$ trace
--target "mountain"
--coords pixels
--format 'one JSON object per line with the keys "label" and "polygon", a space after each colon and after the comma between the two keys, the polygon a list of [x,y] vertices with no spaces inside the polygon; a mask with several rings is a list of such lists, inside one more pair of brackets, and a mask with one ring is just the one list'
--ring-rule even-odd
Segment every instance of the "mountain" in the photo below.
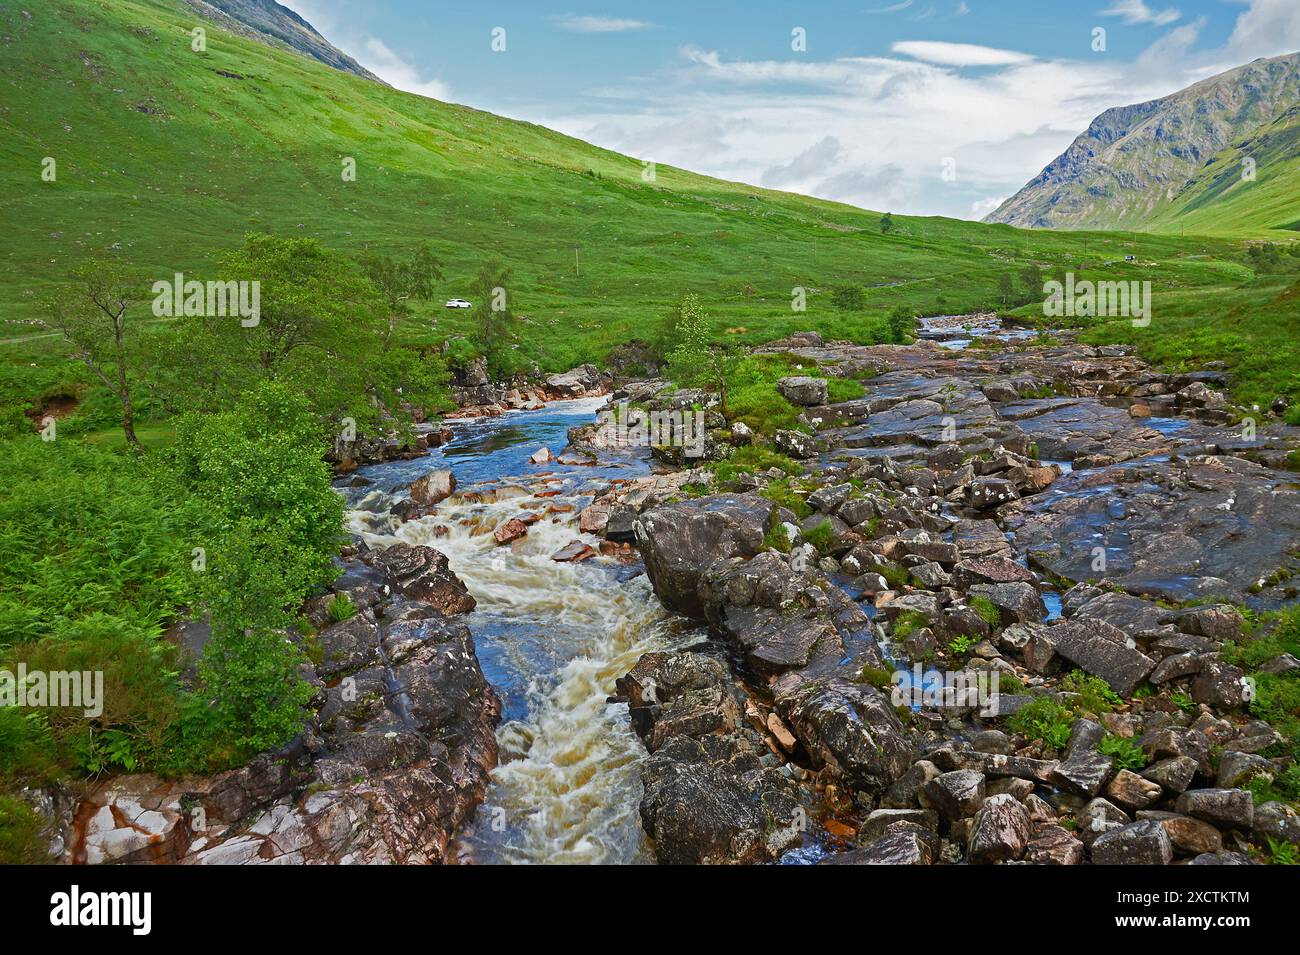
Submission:
{"label": "mountain", "polygon": [[[1218,275],[1206,257],[1241,253],[1219,241],[1027,231],[952,219],[893,215],[894,230],[882,234],[880,212],[703,176],[609,151],[536,125],[411,94],[330,67],[293,50],[214,28],[202,54],[190,50],[195,11],[181,0],[50,0],[23,8],[0,4],[0,217],[0,339],[22,340],[0,353],[21,372],[57,343],[24,339],[41,298],[91,254],[115,248],[148,284],[183,271],[201,277],[249,231],[309,237],[342,251],[402,252],[427,241],[444,266],[436,303],[418,310],[430,346],[471,330],[469,316],[440,307],[446,299],[469,296],[469,286],[485,262],[497,258],[512,271],[512,307],[526,317],[519,350],[552,371],[600,359],[631,337],[658,337],[665,316],[689,292],[696,292],[727,341],[762,341],[814,327],[838,338],[866,338],[898,306],[920,314],[961,313],[999,301],[999,282],[1009,274],[1020,285],[1026,264],[1055,270],[1097,258],[1160,263],[1161,289],[1199,288]],[[865,288],[866,308],[856,313],[832,308],[830,291],[841,284]],[[1137,263],[1120,265],[1116,277],[1141,278]],[[45,158],[58,165],[55,180],[41,178]],[[347,159],[355,161],[355,180],[344,177]]]}
{"label": "mountain", "polygon": [[[1300,57],[1298,53],[1253,62],[1199,82],[1169,96],[1144,103],[1106,110],[1057,158],[1023,188],[986,217],[984,221],[1036,228],[1193,230],[1221,234],[1291,228],[1300,216],[1300,152],[1297,147],[1297,108],[1300,104]],[[1255,160],[1255,179],[1242,178],[1245,158]]]}
{"label": "mountain", "polygon": [[360,65],[353,59],[333,46],[304,19],[292,10],[272,0],[187,0],[190,6],[209,19],[246,36],[266,42],[279,43],[312,57],[336,69],[380,82],[384,82]]}

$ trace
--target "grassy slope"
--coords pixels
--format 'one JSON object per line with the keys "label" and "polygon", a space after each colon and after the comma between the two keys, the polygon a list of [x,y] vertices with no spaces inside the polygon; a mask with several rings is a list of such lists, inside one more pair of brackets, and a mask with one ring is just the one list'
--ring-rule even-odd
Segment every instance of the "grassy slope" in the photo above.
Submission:
{"label": "grassy slope", "polygon": [[[199,21],[176,0],[50,0],[25,17],[14,4],[0,8],[0,64],[4,87],[0,142],[0,307],[7,319],[30,319],[38,296],[90,251],[117,245],[150,282],[179,270],[201,274],[215,250],[230,248],[249,230],[316,236],[333,247],[398,249],[427,238],[447,263],[446,296],[460,294],[479,261],[497,255],[514,267],[514,307],[530,318],[525,349],[549,368],[603,357],[610,347],[650,328],[687,291],[699,292],[719,328],[750,341],[812,327],[834,336],[866,338],[876,317],[902,303],[920,313],[960,311],[993,301],[998,276],[1032,259],[1041,265],[1100,268],[1099,278],[1153,278],[1159,294],[1192,289],[1202,303],[1251,276],[1235,263],[1239,242],[1172,235],[1032,232],[938,218],[895,217],[898,231],[881,236],[876,214],[844,205],[729,183],[660,165],[655,183],[643,182],[641,162],[530,125],[392,90],[294,55],[209,29],[207,53],[191,52],[188,31]],[[57,339],[31,337],[31,329],[10,323],[1,355],[38,381],[62,355]],[[825,290],[849,282],[869,286],[866,317],[832,311]],[[430,340],[463,330],[464,318],[431,308],[407,335]],[[812,290],[806,315],[790,310],[791,288]],[[358,181],[345,184],[339,175],[341,156],[357,157]],[[39,181],[43,156],[59,160],[57,183]],[[581,246],[581,275],[574,275],[574,246]]]}
{"label": "grassy slope", "polygon": [[[1192,231],[1205,234],[1260,236],[1283,242],[1300,239],[1300,108],[1296,106],[1254,135],[1225,149],[1211,159],[1175,197],[1154,216],[1151,227],[1163,231]],[[1254,159],[1256,175],[1253,181],[1242,179],[1245,158]]]}

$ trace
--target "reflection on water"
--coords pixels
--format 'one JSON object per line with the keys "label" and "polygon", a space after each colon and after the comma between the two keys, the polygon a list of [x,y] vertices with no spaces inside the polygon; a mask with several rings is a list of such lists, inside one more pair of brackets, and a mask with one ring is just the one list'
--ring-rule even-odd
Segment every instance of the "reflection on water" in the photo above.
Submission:
{"label": "reflection on water", "polygon": [[[479,604],[467,618],[485,675],[503,698],[503,722],[497,733],[502,755],[484,804],[461,843],[466,858],[485,863],[617,863],[650,861],[637,811],[641,793],[638,767],[646,752],[628,726],[627,706],[606,704],[616,678],[627,672],[642,654],[691,639],[685,624],[662,609],[643,574],[627,579],[626,569],[603,557],[575,564],[554,562],[549,556],[576,538],[597,546],[598,539],[577,531],[577,512],[589,500],[594,477],[633,477],[646,472],[644,461],[631,457],[619,467],[532,466],[527,459],[541,445],[562,449],[567,428],[592,420],[599,399],[557,403],[542,411],[513,413],[497,419],[453,423],[456,440],[423,460],[373,466],[362,471],[374,485],[349,491],[349,527],[375,547],[402,541],[432,546],[444,552]],[[524,487],[526,494],[506,500],[467,501],[458,494],[442,503],[432,516],[401,524],[387,512],[405,493],[398,489],[430,469],[450,466],[464,490],[488,491],[505,483]],[[546,515],[514,546],[496,546],[490,530],[524,510]]]}

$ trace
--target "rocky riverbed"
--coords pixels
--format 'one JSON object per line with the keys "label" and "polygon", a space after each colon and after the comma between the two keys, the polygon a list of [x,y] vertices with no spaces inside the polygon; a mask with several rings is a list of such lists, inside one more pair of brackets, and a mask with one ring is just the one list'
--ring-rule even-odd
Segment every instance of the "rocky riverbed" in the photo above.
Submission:
{"label": "rocky riverbed", "polygon": [[[899,864],[978,863],[1243,863],[1270,839],[1300,844],[1300,816],[1281,802],[1256,803],[1246,785],[1287,770],[1277,730],[1249,715],[1250,681],[1222,652],[1245,633],[1239,606],[1265,611],[1295,602],[1300,558],[1300,487],[1285,466],[1298,435],[1262,415],[1253,435],[1227,405],[1221,371],[1158,374],[1124,348],[1091,348],[1062,337],[1044,343],[981,316],[927,320],[914,346],[858,346],[805,333],[765,346],[805,365],[780,391],[802,408],[803,429],[770,436],[806,470],[746,473],[724,486],[678,448],[617,448],[591,418],[607,401],[669,411],[705,408],[707,459],[755,436],[726,422],[707,394],[665,391],[664,381],[618,381],[585,367],[551,382],[544,396],[477,382],[462,397],[493,402],[418,448],[357,456],[373,462],[339,478],[355,540],[333,591],[350,593],[358,614],[332,623],[326,593],[304,608],[317,627],[307,678],[318,688],[312,721],[289,749],[222,776],[171,781],[135,776],[43,794],[56,856],[67,862],[602,862]],[[1071,717],[1052,734],[1016,732],[1014,714],[1047,699]],[[862,398],[827,404],[826,378],[862,379]],[[1284,654],[1264,666],[1285,673],[1300,663]]]}
{"label": "rocky riverbed", "polygon": [[[1225,641],[1244,639],[1238,604],[1263,609],[1294,602],[1300,559],[1300,488],[1293,473],[1274,469],[1296,445],[1295,431],[1278,426],[1246,434],[1227,411],[1219,373],[1159,375],[1122,348],[1095,349],[1070,342],[1027,348],[1012,335],[971,350],[938,343],[862,347],[805,334],[766,347],[802,358],[811,369],[783,392],[802,396],[809,434],[785,434],[786,452],[808,462],[808,475],[791,483],[782,472],[746,474],[722,492],[643,511],[634,526],[648,576],[664,605],[708,624],[710,640],[677,653],[647,655],[618,685],[647,751],[641,816],[662,862],[816,861],[854,864],[1027,863],[1244,863],[1267,839],[1300,842],[1300,818],[1280,801],[1256,805],[1246,783],[1285,771],[1290,760],[1267,757],[1282,737],[1246,712],[1252,682],[1220,654]],[[1065,734],[1051,742],[1014,733],[1006,719],[1041,697],[1075,714]],[[869,376],[862,399],[828,406],[818,376]],[[937,689],[954,672],[993,692],[949,697],[912,688]],[[1075,705],[1087,685],[1110,697],[1087,712]],[[783,506],[793,485],[809,513],[802,518]],[[1300,666],[1285,654],[1265,664],[1276,672]],[[1072,670],[1103,682],[1066,681]]]}

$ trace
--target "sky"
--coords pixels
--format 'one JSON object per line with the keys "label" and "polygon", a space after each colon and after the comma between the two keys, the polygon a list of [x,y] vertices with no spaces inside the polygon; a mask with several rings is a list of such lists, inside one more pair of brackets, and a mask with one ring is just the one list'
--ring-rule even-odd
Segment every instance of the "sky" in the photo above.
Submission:
{"label": "sky", "polygon": [[879,211],[979,219],[1036,175],[1106,108],[1151,100],[1258,57],[1300,51],[1300,0],[881,0],[797,2],[541,0],[452,4],[413,0],[286,0],[331,42],[397,88],[540,124],[635,157],[733,180],[836,200]]}

